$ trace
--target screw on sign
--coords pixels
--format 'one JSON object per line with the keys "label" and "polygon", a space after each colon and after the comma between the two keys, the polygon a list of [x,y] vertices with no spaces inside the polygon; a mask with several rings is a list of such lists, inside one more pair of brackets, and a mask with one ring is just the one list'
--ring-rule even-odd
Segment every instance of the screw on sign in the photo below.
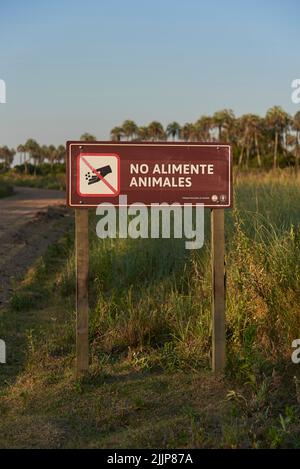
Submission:
{"label": "screw on sign", "polygon": [[232,208],[232,159],[230,145],[198,142],[188,143],[150,142],[146,143],[132,142],[75,142],[67,142],[67,204],[76,210],[76,219],[77,319],[77,374],[86,373],[88,366],[88,208],[106,204],[120,207],[119,195],[126,195],[127,205],[178,204],[203,205],[211,209],[212,302],[212,366],[214,371],[223,373],[226,361],[225,340],[225,269],[224,208]]}

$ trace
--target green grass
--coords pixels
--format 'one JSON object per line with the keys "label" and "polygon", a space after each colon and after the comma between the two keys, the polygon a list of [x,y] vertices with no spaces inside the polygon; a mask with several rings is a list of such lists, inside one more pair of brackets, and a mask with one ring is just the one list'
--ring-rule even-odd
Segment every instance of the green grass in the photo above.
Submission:
{"label": "green grass", "polygon": [[211,336],[210,314],[211,304],[211,280],[208,212],[206,215],[206,240],[204,248],[199,251],[186,251],[182,240],[99,240],[95,234],[96,215],[90,215],[90,275],[89,284],[90,306],[90,374],[82,380],[74,379],[75,334],[75,283],[73,238],[70,233],[49,250],[46,256],[37,263],[14,293],[9,309],[2,312],[0,337],[5,339],[10,348],[11,361],[0,369],[2,386],[0,407],[4,417],[0,422],[0,447],[219,447],[224,448],[299,447],[300,435],[299,430],[300,374],[296,365],[291,364],[291,341],[300,336],[300,214],[299,210],[300,182],[285,172],[260,176],[241,176],[236,182],[234,210],[226,212],[227,318],[227,340],[228,364],[224,380],[215,379],[210,372]]}

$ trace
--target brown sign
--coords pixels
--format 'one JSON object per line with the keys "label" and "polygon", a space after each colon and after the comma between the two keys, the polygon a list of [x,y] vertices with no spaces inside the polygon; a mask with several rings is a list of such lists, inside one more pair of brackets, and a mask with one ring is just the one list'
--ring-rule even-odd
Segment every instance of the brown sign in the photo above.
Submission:
{"label": "brown sign", "polygon": [[77,142],[67,142],[67,204],[72,207],[90,207],[105,203],[112,204],[116,206],[138,204],[150,205],[155,203],[202,204],[207,207],[216,208],[228,208],[232,206],[232,178],[231,149],[229,145],[205,143],[175,143],[168,142],[160,143],[146,142],[148,143],[126,142],[117,143],[111,142]]}

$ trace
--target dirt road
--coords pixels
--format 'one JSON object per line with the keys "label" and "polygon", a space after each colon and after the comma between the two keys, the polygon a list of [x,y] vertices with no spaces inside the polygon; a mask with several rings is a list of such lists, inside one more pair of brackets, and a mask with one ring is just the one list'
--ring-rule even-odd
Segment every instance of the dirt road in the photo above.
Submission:
{"label": "dirt road", "polygon": [[16,187],[14,196],[0,199],[0,305],[6,302],[11,293],[13,283],[20,278],[37,257],[44,253],[48,245],[56,241],[69,226],[71,219],[71,213],[65,208],[65,195],[63,191],[41,189],[22,187]]}

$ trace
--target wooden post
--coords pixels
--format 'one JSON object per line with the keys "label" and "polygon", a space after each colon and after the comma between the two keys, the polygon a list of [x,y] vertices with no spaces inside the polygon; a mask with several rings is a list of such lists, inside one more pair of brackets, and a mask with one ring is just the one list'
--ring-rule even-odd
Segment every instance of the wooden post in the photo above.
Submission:
{"label": "wooden post", "polygon": [[75,209],[75,229],[76,251],[76,317],[77,321],[76,328],[76,376],[79,377],[86,373],[88,369],[88,353],[89,349],[88,340],[88,282],[89,260],[88,222],[88,208],[82,209]]}
{"label": "wooden post", "polygon": [[225,256],[225,244],[224,221],[224,209],[216,209],[211,209],[211,242],[212,264],[212,367],[214,372],[223,372],[226,364],[225,311],[225,270],[224,266]]}

